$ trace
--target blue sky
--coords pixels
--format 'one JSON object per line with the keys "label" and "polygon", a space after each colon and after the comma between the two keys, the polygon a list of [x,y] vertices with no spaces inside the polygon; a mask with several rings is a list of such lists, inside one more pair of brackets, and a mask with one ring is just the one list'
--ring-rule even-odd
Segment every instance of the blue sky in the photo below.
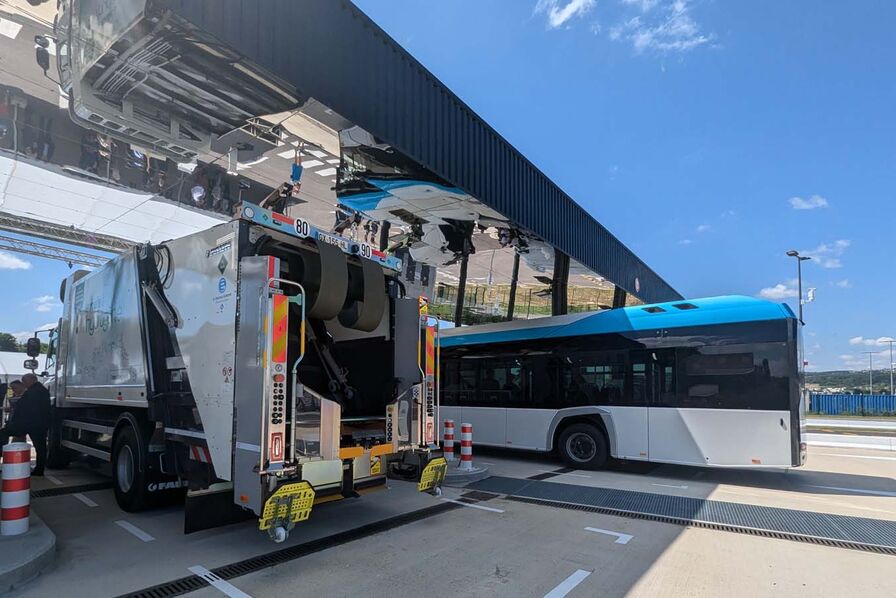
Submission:
{"label": "blue sky", "polygon": [[[796,263],[784,253],[792,248],[814,256],[804,267],[804,287],[817,287],[816,301],[805,306],[805,339],[811,369],[867,368],[867,350],[884,350],[875,339],[896,335],[896,317],[889,307],[896,292],[896,255],[892,233],[896,220],[896,76],[896,45],[890,24],[896,19],[896,3],[862,3],[579,0],[481,1],[355,0],[361,8],[565,190],[684,295],[693,297],[732,293],[764,296],[796,305]],[[875,356],[876,367],[888,367],[889,355]]]}
{"label": "blue sky", "polygon": [[[739,293],[795,302],[795,263],[784,251],[795,248],[815,258],[804,266],[804,287],[817,287],[817,300],[805,307],[807,351],[811,369],[867,368],[866,350],[879,350],[876,368],[889,362],[876,338],[896,335],[896,316],[887,308],[896,294],[892,229],[896,220],[896,119],[896,43],[892,35],[896,3],[747,2],[644,0],[452,0],[355,0],[359,6],[502,134],[686,297]],[[58,283],[70,270],[62,263],[0,253],[0,331],[25,332],[58,318]]]}

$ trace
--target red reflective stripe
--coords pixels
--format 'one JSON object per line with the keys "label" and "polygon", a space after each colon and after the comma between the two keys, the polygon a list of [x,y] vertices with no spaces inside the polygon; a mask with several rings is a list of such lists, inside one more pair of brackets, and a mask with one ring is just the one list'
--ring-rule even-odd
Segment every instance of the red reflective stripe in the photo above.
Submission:
{"label": "red reflective stripe", "polygon": [[3,453],[3,463],[13,464],[30,462],[30,449],[25,450],[5,451]]}
{"label": "red reflective stripe", "polygon": [[28,504],[20,507],[10,508],[3,508],[0,512],[0,520],[5,521],[10,521],[23,519],[29,517],[30,512]]}
{"label": "red reflective stripe", "polygon": [[276,258],[268,256],[268,278],[274,278],[275,276],[275,260]]}
{"label": "red reflective stripe", "polygon": [[2,480],[2,492],[13,492],[27,490],[30,488],[30,477],[24,477],[26,478],[12,479],[6,479]]}
{"label": "red reflective stripe", "polygon": [[294,219],[283,215],[273,211],[272,216],[273,219],[281,222],[293,225],[296,221]]}

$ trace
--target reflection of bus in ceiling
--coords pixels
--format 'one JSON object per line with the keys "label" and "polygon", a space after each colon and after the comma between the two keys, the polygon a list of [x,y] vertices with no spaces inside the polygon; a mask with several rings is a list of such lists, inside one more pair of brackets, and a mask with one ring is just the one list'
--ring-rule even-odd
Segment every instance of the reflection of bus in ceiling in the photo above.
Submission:
{"label": "reflection of bus in ceiling", "polygon": [[597,470],[611,458],[692,465],[742,467],[796,467],[805,463],[807,449],[802,437],[805,420],[799,360],[799,322],[787,306],[749,297],[732,296],[674,302],[443,331],[441,345],[442,417],[474,424],[477,444],[542,451],[556,450],[571,467]]}
{"label": "reflection of bus in ceiling", "polygon": [[471,253],[475,251],[470,240],[475,222],[482,228],[493,227],[504,228],[509,226],[507,219],[462,190],[423,167],[393,147],[380,143],[369,133],[359,127],[353,127],[339,132],[342,162],[337,180],[336,193],[340,204],[371,219],[409,228],[407,244],[415,260],[439,265],[451,262],[464,252]]}

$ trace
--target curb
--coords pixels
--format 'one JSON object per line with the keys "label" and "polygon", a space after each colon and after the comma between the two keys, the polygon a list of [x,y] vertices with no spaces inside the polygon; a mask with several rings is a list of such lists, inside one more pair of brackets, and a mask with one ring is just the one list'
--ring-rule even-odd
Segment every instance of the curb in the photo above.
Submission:
{"label": "curb", "polygon": [[29,531],[19,536],[0,536],[0,594],[4,594],[20,587],[37,576],[55,561],[56,536],[32,510],[30,517]]}
{"label": "curb", "polygon": [[443,484],[447,486],[462,486],[466,484],[484,479],[490,475],[487,467],[476,467],[471,471],[464,471],[455,466],[448,469]]}

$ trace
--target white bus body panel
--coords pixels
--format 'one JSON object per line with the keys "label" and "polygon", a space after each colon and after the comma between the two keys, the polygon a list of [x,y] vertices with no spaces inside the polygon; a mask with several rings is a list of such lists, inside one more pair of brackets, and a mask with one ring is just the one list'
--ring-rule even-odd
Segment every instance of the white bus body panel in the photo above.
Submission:
{"label": "white bus body panel", "polygon": [[790,413],[785,411],[689,409],[667,408],[650,408],[649,413],[649,456],[651,461],[710,466],[730,466],[791,467],[791,444]]}
{"label": "white bus body panel", "polygon": [[635,460],[647,460],[649,456],[649,411],[648,407],[623,406],[603,406],[600,408],[610,413],[612,422],[612,432],[608,425],[608,432],[615,436],[615,445],[611,441],[611,446],[615,446],[615,452],[611,453],[613,457]]}
{"label": "white bus body panel", "polygon": [[546,433],[559,410],[545,409],[528,409],[508,408],[506,412],[506,447],[543,451],[549,450]]}
{"label": "white bus body panel", "polygon": [[456,446],[459,446],[461,428],[460,423],[470,423],[473,427],[473,441],[480,444],[494,446],[506,446],[506,408],[462,407],[460,421],[455,420],[455,432]]}

